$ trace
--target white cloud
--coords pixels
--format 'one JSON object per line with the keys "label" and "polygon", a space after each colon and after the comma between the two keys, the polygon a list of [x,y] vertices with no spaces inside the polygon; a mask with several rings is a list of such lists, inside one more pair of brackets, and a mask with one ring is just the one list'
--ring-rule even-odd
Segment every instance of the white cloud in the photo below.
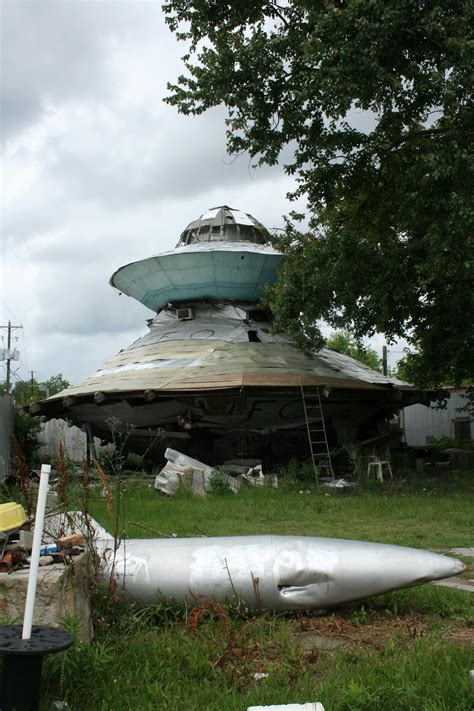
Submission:
{"label": "white cloud", "polygon": [[252,213],[269,227],[281,224],[281,216],[290,209],[284,195],[293,185],[280,168],[250,169],[248,157],[230,161],[225,150],[224,110],[216,109],[195,119],[180,116],[162,101],[168,81],[173,81],[182,69],[179,58],[184,50],[165,26],[159,2],[84,2],[80,0],[2,2],[2,89],[3,181],[0,319],[8,319],[7,304],[24,326],[22,377],[29,377],[28,367],[37,371],[41,380],[58,371],[75,383],[146,330],[145,320],[151,313],[143,306],[109,288],[109,275],[123,264],[173,247],[187,224],[211,206],[226,203]]}
{"label": "white cloud", "polygon": [[11,317],[6,304],[24,326],[20,377],[28,378],[31,367],[42,380],[59,371],[76,383],[145,331],[149,310],[107,286],[109,277],[121,265],[173,247],[185,226],[212,205],[227,204],[251,213],[270,228],[283,225],[281,216],[291,208],[284,195],[294,186],[280,167],[252,170],[248,156],[230,160],[225,151],[224,111],[217,108],[197,118],[183,117],[162,101],[168,81],[174,81],[182,69],[180,57],[184,50],[165,26],[160,2],[56,0],[0,1],[2,32],[2,159],[1,276],[0,326]]}

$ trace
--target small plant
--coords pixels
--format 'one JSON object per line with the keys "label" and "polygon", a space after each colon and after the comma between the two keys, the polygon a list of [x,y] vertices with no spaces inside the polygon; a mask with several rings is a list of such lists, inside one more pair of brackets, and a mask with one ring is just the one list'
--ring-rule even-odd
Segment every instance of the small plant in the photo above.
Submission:
{"label": "small plant", "polygon": [[86,693],[88,686],[93,684],[96,677],[101,674],[106,674],[110,663],[113,659],[113,645],[111,641],[105,640],[97,640],[92,644],[82,641],[78,635],[78,623],[73,617],[63,621],[64,627],[74,635],[76,640],[73,646],[60,655],[49,655],[46,660],[46,665],[51,677],[59,680],[59,694],[62,698],[69,696],[68,691],[80,685]]}
{"label": "small plant", "polygon": [[216,468],[211,475],[209,483],[209,490],[211,494],[218,495],[224,495],[230,493],[232,491],[229,479],[230,475],[224,469],[220,468]]}
{"label": "small plant", "polygon": [[82,511],[86,518],[88,517],[89,513],[90,487],[91,484],[90,479],[90,466],[88,461],[85,457],[82,462],[81,489],[82,487],[81,505]]}
{"label": "small plant", "polygon": [[28,518],[32,516],[33,508],[33,500],[31,486],[31,480],[27,462],[19,441],[15,437],[14,444],[14,459],[16,466],[16,471],[14,480],[20,491]]}
{"label": "small plant", "polygon": [[365,624],[368,619],[368,612],[363,604],[359,609],[353,612],[350,619],[353,624]]}
{"label": "small plant", "polygon": [[29,469],[36,467],[39,463],[38,456],[38,451],[40,447],[40,443],[38,438],[41,426],[40,418],[22,414],[16,409],[14,421],[14,439],[21,449],[24,459]]}
{"label": "small plant", "polygon": [[200,601],[200,605],[193,608],[189,614],[188,622],[188,626],[191,633],[195,633],[200,621],[205,617],[217,618],[226,632],[229,628],[229,617],[223,605],[216,602],[204,595],[198,595],[194,593],[191,593],[193,598]]}
{"label": "small plant", "polygon": [[68,486],[72,467],[72,463],[66,455],[65,451],[64,444],[60,441],[57,459],[53,463],[57,472],[58,477],[57,490],[59,502],[62,507],[67,510],[69,503]]}
{"label": "small plant", "polygon": [[434,449],[439,452],[450,448],[463,449],[470,450],[474,449],[474,442],[470,441],[465,441],[459,440],[455,438],[446,436],[442,436],[434,440],[433,445]]}
{"label": "small plant", "polygon": [[[286,467],[279,471],[279,480],[280,486],[286,487],[290,489],[312,486],[316,484],[316,480],[314,468],[311,462],[306,462],[302,463],[295,458],[292,458]],[[318,476],[321,475],[322,467],[318,467]]]}

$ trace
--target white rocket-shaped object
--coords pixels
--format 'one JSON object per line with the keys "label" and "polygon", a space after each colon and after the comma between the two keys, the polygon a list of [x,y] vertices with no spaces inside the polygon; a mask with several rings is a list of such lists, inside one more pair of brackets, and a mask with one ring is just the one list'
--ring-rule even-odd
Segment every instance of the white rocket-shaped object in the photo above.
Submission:
{"label": "white rocket-shaped object", "polygon": [[218,602],[235,602],[240,599],[249,609],[278,611],[325,608],[402,588],[410,587],[460,574],[466,569],[458,559],[422,550],[392,545],[332,538],[276,535],[171,539],[139,539],[123,540],[114,555],[112,541],[101,528],[96,544],[105,556],[107,573],[115,575],[118,590],[128,599],[144,604],[156,603],[159,594],[171,602],[186,603],[193,606],[202,604],[202,596]]}

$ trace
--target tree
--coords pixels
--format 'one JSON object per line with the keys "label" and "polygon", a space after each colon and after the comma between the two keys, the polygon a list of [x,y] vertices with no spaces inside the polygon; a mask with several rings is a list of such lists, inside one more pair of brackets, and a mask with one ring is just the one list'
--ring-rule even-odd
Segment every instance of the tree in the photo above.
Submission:
{"label": "tree", "polygon": [[48,397],[52,396],[56,394],[69,387],[71,383],[64,378],[62,373],[60,373],[52,376],[41,385],[43,385]]}
{"label": "tree", "polygon": [[[69,382],[60,373],[52,376],[47,380],[41,383],[34,379],[25,381],[17,380],[11,394],[15,404],[15,410],[14,429],[13,433],[20,451],[23,455],[28,466],[32,467],[37,464],[36,457],[40,444],[38,438],[41,427],[40,418],[23,413],[20,409],[31,403],[57,393],[69,386]],[[0,395],[7,391],[5,386],[0,386]]]}
{"label": "tree", "polygon": [[25,380],[27,381],[19,380],[15,383],[11,393],[17,407],[20,408],[31,403],[56,394],[69,386],[69,382],[63,377],[62,372],[52,376],[44,382],[39,382],[35,379]]}
{"label": "tree", "polygon": [[377,354],[372,348],[363,346],[361,342],[356,339],[349,331],[342,329],[331,334],[326,340],[325,347],[339,353],[347,355],[377,371],[381,371],[380,360]]}
{"label": "tree", "polygon": [[256,164],[277,164],[284,149],[292,154],[284,169],[296,178],[297,187],[291,197],[305,196],[309,212],[309,229],[298,231],[296,215],[274,244],[286,254],[277,285],[267,297],[275,313],[275,327],[292,333],[305,349],[321,348],[324,340],[315,322],[323,318],[335,328],[348,328],[358,338],[379,331],[390,341],[401,336],[417,347],[411,361],[418,383],[428,385],[474,377],[473,270],[474,111],[472,98],[474,5],[468,0],[304,0],[282,3],[259,0],[173,0],[164,6],[170,28],[190,47],[184,58],[188,75],[180,77],[167,100],[185,114],[197,114],[222,103],[228,108],[227,131],[229,153],[249,152]]}
{"label": "tree", "polygon": [[31,379],[29,380],[17,380],[11,392],[14,401],[17,408],[23,407],[42,398],[40,383],[35,379]]}

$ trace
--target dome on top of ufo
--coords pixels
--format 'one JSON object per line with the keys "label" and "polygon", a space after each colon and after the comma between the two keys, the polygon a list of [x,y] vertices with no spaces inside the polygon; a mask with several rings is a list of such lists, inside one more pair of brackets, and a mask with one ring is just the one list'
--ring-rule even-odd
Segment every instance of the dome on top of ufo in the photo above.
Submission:
{"label": "dome on top of ufo", "polygon": [[275,283],[282,256],[267,241],[267,230],[249,214],[226,206],[211,208],[185,228],[175,249],[127,264],[116,270],[110,280],[110,284],[121,292],[137,300],[157,313],[169,304],[202,301],[259,301],[265,284]]}
{"label": "dome on top of ufo", "polygon": [[267,244],[267,232],[262,224],[249,214],[225,205],[209,209],[196,220],[190,223],[181,234],[177,247],[182,247],[189,244],[220,241],[235,242],[248,242],[256,244]]}

